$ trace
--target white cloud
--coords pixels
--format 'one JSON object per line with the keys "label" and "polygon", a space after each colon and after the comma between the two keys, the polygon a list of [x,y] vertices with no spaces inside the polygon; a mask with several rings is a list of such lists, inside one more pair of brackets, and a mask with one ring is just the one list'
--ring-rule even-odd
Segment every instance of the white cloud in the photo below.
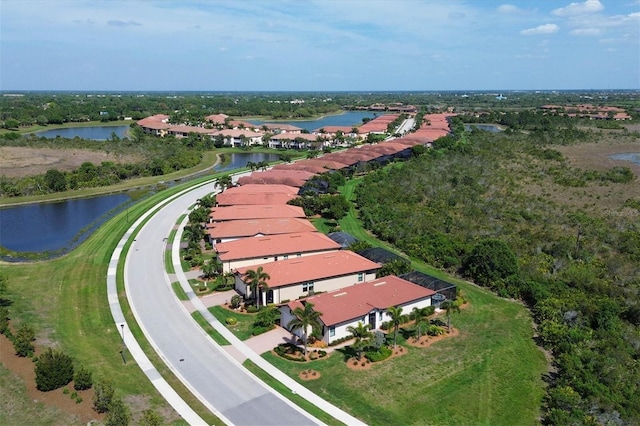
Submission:
{"label": "white cloud", "polygon": [[602,34],[601,30],[597,28],[580,28],[570,31],[571,36],[572,35],[583,36],[597,36]]}
{"label": "white cloud", "polygon": [[525,10],[521,9],[514,5],[508,4],[503,4],[498,7],[497,10],[499,13],[508,14],[522,14],[526,12]]}
{"label": "white cloud", "polygon": [[599,0],[587,0],[582,3],[572,3],[565,7],[559,8],[552,11],[553,14],[557,16],[569,16],[589,13],[600,12],[605,8]]}
{"label": "white cloud", "polygon": [[523,35],[535,35],[550,34],[555,33],[559,30],[559,26],[555,24],[544,24],[536,27],[523,30],[520,33]]}

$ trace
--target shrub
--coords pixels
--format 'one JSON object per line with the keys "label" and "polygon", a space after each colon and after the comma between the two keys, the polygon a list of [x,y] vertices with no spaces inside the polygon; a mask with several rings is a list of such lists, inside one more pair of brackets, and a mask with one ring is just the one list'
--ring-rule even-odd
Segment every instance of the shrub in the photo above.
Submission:
{"label": "shrub", "polygon": [[105,426],[125,426],[129,424],[130,418],[130,414],[128,408],[120,398],[114,398],[109,405],[107,414],[104,421]]}
{"label": "shrub", "polygon": [[388,358],[392,355],[392,350],[385,346],[383,346],[378,349],[380,350],[367,352],[366,351],[365,356],[369,361],[374,362],[378,362],[384,360]]}
{"label": "shrub", "polygon": [[444,327],[439,326],[435,325],[429,325],[425,331],[427,335],[432,336],[436,336],[440,335],[445,334],[446,331]]}
{"label": "shrub", "polygon": [[9,324],[9,313],[8,308],[4,307],[0,307],[0,334],[6,334]]}
{"label": "shrub", "polygon": [[253,305],[248,305],[246,309],[247,313],[256,313],[260,310],[259,309],[257,306]]}
{"label": "shrub", "polygon": [[91,371],[88,370],[81,366],[76,371],[73,378],[74,382],[74,390],[85,390],[89,389],[93,386],[92,375]]}
{"label": "shrub", "polygon": [[75,400],[76,404],[80,404],[83,400],[83,398],[81,397],[77,397]]}
{"label": "shrub", "polygon": [[35,348],[33,341],[35,341],[35,332],[32,328],[25,324],[24,323],[16,333],[14,337],[13,342],[14,348],[17,356],[22,357],[29,357],[34,354]]}
{"label": "shrub", "polygon": [[114,390],[112,385],[110,381],[104,379],[95,383],[95,393],[93,399],[93,407],[95,411],[99,413],[103,413],[108,411],[112,401],[114,398]]}
{"label": "shrub", "polygon": [[61,352],[48,348],[47,351],[40,355],[37,360],[35,369],[36,377],[35,377],[37,389],[41,391],[50,391],[66,385],[73,380],[74,374],[73,361],[69,356]]}
{"label": "shrub", "polygon": [[302,357],[304,351],[295,345],[290,343],[285,344],[281,344],[275,347],[274,350],[278,355],[284,358],[292,361],[301,362],[307,361]]}
{"label": "shrub", "polygon": [[328,346],[334,346],[340,344],[349,340],[353,338],[354,337],[350,335],[339,339],[337,339],[328,344],[330,345]]}
{"label": "shrub", "polygon": [[70,396],[71,399],[76,399],[78,396],[77,392],[75,391],[71,393]]}
{"label": "shrub", "polygon": [[237,309],[240,305],[241,301],[241,297],[237,294],[231,297],[230,306],[233,309]]}

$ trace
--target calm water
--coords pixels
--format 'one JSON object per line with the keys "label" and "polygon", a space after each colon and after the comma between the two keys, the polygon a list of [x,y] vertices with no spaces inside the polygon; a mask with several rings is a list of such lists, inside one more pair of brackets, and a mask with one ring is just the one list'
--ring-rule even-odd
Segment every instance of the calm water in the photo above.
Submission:
{"label": "calm water", "polygon": [[125,138],[125,133],[129,128],[129,126],[97,126],[95,127],[81,127],[58,129],[47,130],[35,133],[39,137],[53,138],[60,137],[72,139],[76,137],[93,140],[104,140],[111,139],[113,132],[120,138]]}
{"label": "calm water", "polygon": [[[279,154],[271,153],[233,153],[229,156],[231,157],[229,163],[214,168],[216,172],[223,171],[232,170],[240,168],[245,167],[248,162],[252,162],[257,163],[264,161],[271,162],[279,160]],[[229,155],[230,154],[226,154],[228,159]]]}
{"label": "calm water", "polygon": [[[127,193],[121,193],[80,199],[74,199],[53,203],[42,203],[0,208],[0,246],[15,252],[31,252],[35,253],[54,252],[62,254],[74,248],[88,238],[97,228],[114,215],[126,208],[131,199]],[[216,171],[232,170],[246,166],[247,162],[275,161],[279,159],[279,154],[251,153],[230,153],[230,162],[219,168],[215,167]],[[21,260],[13,258],[5,258],[4,260]],[[166,182],[170,187],[173,183]]]}
{"label": "calm water", "polygon": [[629,161],[638,164],[640,164],[640,152],[636,153],[624,153],[612,155],[610,157],[611,159],[618,160]]}
{"label": "calm water", "polygon": [[65,200],[61,202],[32,204],[0,209],[0,245],[10,250],[21,252],[40,252],[66,250],[73,248],[82,242],[124,204],[130,200],[130,196],[124,193],[89,198]]}
{"label": "calm water", "polygon": [[[247,120],[254,124],[273,123],[275,122],[288,124],[311,131],[327,126],[349,126],[362,125],[362,118],[369,118],[373,119],[376,115],[376,113],[367,111],[348,111],[342,114],[326,116],[317,120],[297,121],[293,120],[289,121],[259,120]],[[379,112],[377,115],[382,115]]]}
{"label": "calm water", "polygon": [[471,124],[465,124],[465,130],[470,132],[472,128],[475,127],[480,130],[489,131],[487,132],[497,133],[503,131],[499,126],[490,124],[484,124],[475,123]]}

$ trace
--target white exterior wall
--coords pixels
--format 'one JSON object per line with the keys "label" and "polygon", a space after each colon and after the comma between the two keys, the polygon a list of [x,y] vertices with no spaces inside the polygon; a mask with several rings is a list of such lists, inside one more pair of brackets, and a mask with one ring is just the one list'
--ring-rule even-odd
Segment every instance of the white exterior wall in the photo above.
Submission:
{"label": "white exterior wall", "polygon": [[[358,283],[358,273],[348,275],[314,281],[314,292],[325,292],[347,287]],[[299,283],[294,285],[285,286],[273,289],[273,302],[277,304],[282,303],[282,300],[295,300],[301,297],[307,296],[309,292],[303,292],[302,287],[303,283]],[[364,273],[364,280],[360,282],[366,282],[375,280],[375,272],[371,273]]]}
{"label": "white exterior wall", "polygon": [[230,272],[241,267],[259,265],[280,260],[286,260],[284,256],[288,256],[288,259],[292,259],[296,257],[303,257],[316,254],[333,252],[339,249],[329,249],[327,250],[319,250],[301,253],[293,253],[279,254],[276,256],[259,257],[247,259],[231,260],[223,262],[223,272]]}

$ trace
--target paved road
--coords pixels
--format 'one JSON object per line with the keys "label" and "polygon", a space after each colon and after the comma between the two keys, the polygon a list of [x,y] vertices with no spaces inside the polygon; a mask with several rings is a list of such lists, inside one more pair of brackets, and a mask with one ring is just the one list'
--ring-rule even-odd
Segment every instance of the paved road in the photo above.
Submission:
{"label": "paved road", "polygon": [[173,371],[208,408],[228,424],[245,425],[299,425],[316,424],[317,421],[279,395],[273,393],[245,370],[207,336],[188,314],[182,304],[178,303],[172,291],[164,266],[165,238],[174,226],[177,219],[199,198],[214,191],[213,185],[206,185],[172,201],[151,218],[139,232],[128,253],[125,269],[125,277],[127,296],[137,320],[149,340]]}

